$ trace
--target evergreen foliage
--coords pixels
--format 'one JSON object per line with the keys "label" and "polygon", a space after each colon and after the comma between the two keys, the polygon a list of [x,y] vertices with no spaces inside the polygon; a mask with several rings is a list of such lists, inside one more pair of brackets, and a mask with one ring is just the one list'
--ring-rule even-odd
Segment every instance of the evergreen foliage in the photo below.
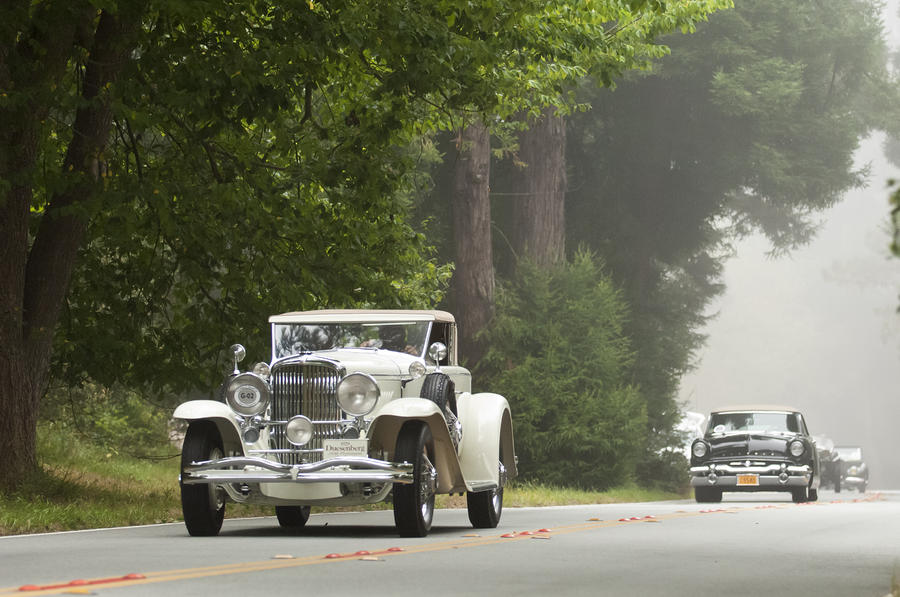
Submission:
{"label": "evergreen foliage", "polygon": [[485,333],[490,349],[477,367],[478,383],[509,398],[513,416],[519,467],[524,480],[602,490],[633,478],[635,463],[646,440],[646,411],[642,394],[630,381],[633,353],[624,331],[628,308],[603,268],[602,262],[587,251],[578,251],[572,262],[545,269],[526,262],[520,263],[516,276],[498,290],[495,320]]}

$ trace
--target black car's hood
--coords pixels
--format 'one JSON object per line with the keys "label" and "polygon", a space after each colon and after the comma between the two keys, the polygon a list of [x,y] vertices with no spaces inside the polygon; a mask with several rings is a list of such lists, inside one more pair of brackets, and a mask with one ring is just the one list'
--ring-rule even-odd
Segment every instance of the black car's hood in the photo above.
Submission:
{"label": "black car's hood", "polygon": [[747,433],[714,434],[706,437],[710,445],[710,456],[717,457],[770,456],[788,456],[788,443],[797,437],[796,435],[777,433],[751,432]]}

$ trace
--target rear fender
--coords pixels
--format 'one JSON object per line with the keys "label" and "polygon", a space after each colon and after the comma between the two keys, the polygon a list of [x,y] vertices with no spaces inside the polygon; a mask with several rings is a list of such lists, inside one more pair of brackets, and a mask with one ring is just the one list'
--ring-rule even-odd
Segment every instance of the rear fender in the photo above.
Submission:
{"label": "rear fender", "polygon": [[223,447],[226,455],[244,455],[243,443],[241,439],[241,432],[239,424],[230,408],[225,403],[209,400],[194,400],[183,403],[176,408],[173,414],[173,418],[190,422],[204,420],[208,420],[216,424],[223,441]]}
{"label": "rear fender", "polygon": [[438,473],[437,493],[451,493],[465,491],[466,486],[454,444],[451,439],[445,418],[434,402],[420,398],[403,398],[390,401],[377,413],[370,426],[367,435],[371,446],[379,446],[389,454],[389,459],[393,459],[393,454],[399,432],[404,423],[415,420],[424,422],[430,428],[435,456],[434,464]]}
{"label": "rear fender", "polygon": [[511,416],[507,400],[501,395],[490,393],[481,393],[475,394],[465,393],[456,398],[463,432],[459,452],[460,463],[464,477],[469,484],[500,484],[498,463],[502,461],[506,470],[507,480],[517,477],[517,472]]}

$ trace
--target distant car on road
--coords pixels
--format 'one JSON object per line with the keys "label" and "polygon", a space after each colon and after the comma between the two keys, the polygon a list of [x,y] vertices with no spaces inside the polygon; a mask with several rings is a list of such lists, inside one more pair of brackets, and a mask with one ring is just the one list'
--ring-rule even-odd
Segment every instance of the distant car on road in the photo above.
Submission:
{"label": "distant car on road", "polygon": [[849,489],[856,489],[861,493],[865,492],[868,484],[869,472],[867,465],[864,460],[862,448],[858,446],[845,446],[835,448],[841,458],[841,476],[842,484]]}
{"label": "distant car on road", "polygon": [[794,502],[817,501],[821,475],[818,452],[802,414],[796,408],[780,406],[749,406],[716,409],[711,413],[704,437],[695,440],[692,445],[690,474],[696,502],[720,502],[724,491],[735,492],[778,491],[791,493]]}
{"label": "distant car on road", "polygon": [[327,310],[279,314],[271,317],[271,361],[258,363],[249,371],[238,370],[246,350],[239,344],[231,347],[234,370],[224,382],[222,401],[196,400],[180,404],[173,417],[188,423],[182,454],[180,481],[183,516],[190,535],[211,536],[219,533],[227,501],[273,506],[281,527],[304,527],[312,506],[354,506],[392,500],[396,528],[402,536],[425,536],[431,528],[436,494],[466,494],[469,520],[475,528],[496,528],[502,511],[503,487],[517,473],[510,408],[505,397],[491,393],[471,393],[471,373],[457,363],[457,325],[452,315],[444,311],[388,310]]}

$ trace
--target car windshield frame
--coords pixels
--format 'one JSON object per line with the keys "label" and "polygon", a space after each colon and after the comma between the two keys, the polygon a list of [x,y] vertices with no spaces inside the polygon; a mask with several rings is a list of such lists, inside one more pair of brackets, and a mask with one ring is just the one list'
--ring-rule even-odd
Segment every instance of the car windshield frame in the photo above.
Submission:
{"label": "car windshield frame", "polygon": [[423,358],[433,321],[422,321],[398,320],[399,321],[310,323],[272,323],[272,351],[273,361],[286,357],[313,352],[348,348],[389,350]]}

